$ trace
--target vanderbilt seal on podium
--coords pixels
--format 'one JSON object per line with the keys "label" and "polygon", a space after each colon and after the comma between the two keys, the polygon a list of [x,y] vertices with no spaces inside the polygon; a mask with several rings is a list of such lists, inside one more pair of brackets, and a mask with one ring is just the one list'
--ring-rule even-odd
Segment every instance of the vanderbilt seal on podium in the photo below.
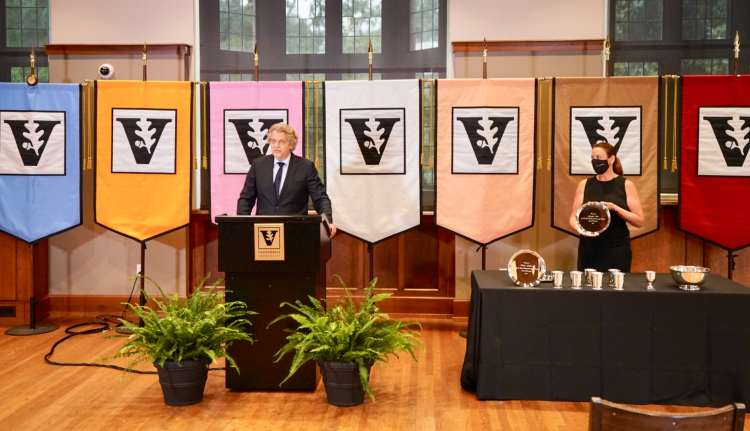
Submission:
{"label": "vanderbilt seal on podium", "polygon": [[284,223],[266,223],[264,224],[254,224],[255,261],[285,261],[284,234]]}

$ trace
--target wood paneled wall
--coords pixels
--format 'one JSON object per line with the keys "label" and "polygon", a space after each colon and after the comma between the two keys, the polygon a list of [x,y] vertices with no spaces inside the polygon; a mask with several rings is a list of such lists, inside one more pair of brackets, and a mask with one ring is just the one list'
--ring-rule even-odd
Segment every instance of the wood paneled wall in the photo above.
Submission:
{"label": "wood paneled wall", "polygon": [[40,321],[49,315],[50,311],[49,290],[49,276],[48,241],[44,240],[34,244],[27,244],[4,233],[0,233],[0,284],[0,307],[15,307],[15,317],[0,317],[0,324],[15,325],[30,322],[30,297],[34,295],[39,303],[36,308],[37,321]]}
{"label": "wood paneled wall", "polygon": [[[669,267],[675,265],[687,265],[704,266],[710,268],[712,273],[728,277],[728,268],[727,251],[721,248],[678,230],[677,225],[677,206],[661,206],[661,229],[655,233],[632,241],[633,255],[632,272],[642,272],[648,270],[665,273],[669,272]],[[732,279],[737,282],[746,286],[750,286],[750,247],[736,252],[735,264]]]}
{"label": "wood paneled wall", "polygon": [[[426,214],[420,227],[376,245],[374,249],[374,275],[378,277],[377,291],[392,292],[394,296],[383,304],[383,310],[390,313],[421,314],[446,314],[465,318],[468,314],[468,301],[455,300],[455,236],[435,226],[433,216]],[[663,205],[661,209],[661,226],[659,231],[633,241],[633,273],[651,270],[666,273],[671,265],[690,265],[707,266],[716,274],[727,276],[727,251],[677,229],[677,206]],[[333,274],[338,274],[353,291],[354,296],[361,296],[369,280],[370,263],[367,245],[345,234],[340,234],[333,240],[333,256],[327,268],[328,299],[335,298],[344,294]],[[207,212],[195,213],[190,232],[190,273],[195,286],[208,271],[212,273],[210,282],[224,276],[217,270],[217,228],[208,222]],[[732,279],[750,287],[750,248],[736,252],[736,266]]]}
{"label": "wood paneled wall", "polygon": [[424,215],[421,226],[377,244],[369,249],[364,243],[345,234],[335,237],[333,243],[333,256],[327,267],[327,286],[331,289],[341,286],[334,274],[340,276],[347,286],[359,290],[366,288],[370,280],[370,253],[373,253],[373,277],[378,277],[377,290],[391,291],[397,296],[416,296],[453,297],[455,290],[454,270],[455,264],[455,236],[435,226],[433,215]]}
{"label": "wood paneled wall", "polygon": [[[343,233],[338,234],[332,242],[332,257],[327,266],[328,298],[334,298],[345,294],[339,280],[333,275],[338,275],[355,296],[362,296],[370,280],[370,252],[373,253],[373,276],[379,278],[375,289],[380,292],[391,292],[395,297],[386,308],[389,312],[407,313],[412,311],[424,314],[453,314],[453,298],[455,294],[455,236],[435,226],[433,215],[424,215],[421,226],[377,244],[369,250],[365,243]],[[210,283],[224,276],[218,269],[218,228],[209,222],[207,211],[195,212],[189,234],[190,242],[189,249],[191,286],[196,286],[207,273],[211,272]]]}

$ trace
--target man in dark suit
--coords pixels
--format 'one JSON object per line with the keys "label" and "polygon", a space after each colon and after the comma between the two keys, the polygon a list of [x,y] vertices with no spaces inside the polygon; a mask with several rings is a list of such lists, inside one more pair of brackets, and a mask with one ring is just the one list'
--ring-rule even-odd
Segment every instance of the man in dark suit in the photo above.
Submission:
{"label": "man in dark suit", "polygon": [[318,214],[325,214],[329,221],[331,238],[336,234],[336,228],[333,223],[331,203],[313,162],[292,154],[298,140],[295,130],[287,124],[277,123],[272,126],[268,133],[268,141],[272,154],[256,158],[252,163],[238,201],[237,208],[237,215],[249,215],[257,200],[256,215],[306,215],[308,211],[308,195],[312,200],[313,205]]}

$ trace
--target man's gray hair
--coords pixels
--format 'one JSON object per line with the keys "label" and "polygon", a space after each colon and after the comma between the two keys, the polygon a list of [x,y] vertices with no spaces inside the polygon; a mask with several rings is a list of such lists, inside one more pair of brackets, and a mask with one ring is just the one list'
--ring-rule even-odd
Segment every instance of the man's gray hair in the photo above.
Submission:
{"label": "man's gray hair", "polygon": [[292,150],[295,149],[298,141],[298,137],[296,131],[290,125],[283,123],[277,123],[272,125],[268,132],[269,138],[272,132],[281,132],[286,134],[287,138],[292,145]]}

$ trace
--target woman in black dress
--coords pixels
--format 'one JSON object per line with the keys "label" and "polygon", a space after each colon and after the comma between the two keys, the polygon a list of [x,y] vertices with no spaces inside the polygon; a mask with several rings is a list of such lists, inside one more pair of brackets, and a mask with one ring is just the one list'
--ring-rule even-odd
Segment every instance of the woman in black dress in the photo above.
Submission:
{"label": "woman in black dress", "polygon": [[[577,265],[580,272],[589,267],[605,273],[608,269],[618,269],[624,272],[630,272],[632,259],[629,231],[626,222],[638,228],[643,225],[643,214],[638,192],[633,182],[624,178],[622,167],[613,146],[605,142],[599,142],[592,148],[591,159],[596,176],[583,180],[578,184],[573,203],[570,224],[580,234]],[[576,212],[584,202],[597,201],[607,206],[611,215],[611,221],[609,227],[599,235],[593,235],[580,231],[576,224]]]}

